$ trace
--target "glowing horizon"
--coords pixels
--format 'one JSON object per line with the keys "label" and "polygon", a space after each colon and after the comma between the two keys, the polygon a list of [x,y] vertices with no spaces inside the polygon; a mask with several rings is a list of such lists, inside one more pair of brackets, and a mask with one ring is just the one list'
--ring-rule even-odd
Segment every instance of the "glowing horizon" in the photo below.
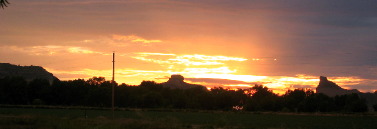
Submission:
{"label": "glowing horizon", "polygon": [[[231,88],[239,88],[243,89],[246,88],[250,88],[257,84],[266,86],[272,90],[276,93],[283,94],[289,89],[290,90],[300,88],[308,88],[314,90],[320,81],[318,76],[301,75],[303,74],[292,76],[267,76],[245,75],[240,75],[234,74],[238,70],[231,70],[227,67],[220,67],[218,68],[187,68],[182,71],[177,71],[173,72],[172,69],[165,71],[160,70],[152,71],[129,69],[117,69],[115,74],[116,80],[119,84],[124,83],[130,85],[139,85],[141,82],[146,80],[151,81],[155,81],[158,83],[166,82],[169,79],[170,75],[178,74],[182,75],[186,78],[185,82],[202,85],[208,88],[218,87]],[[81,78],[83,79],[87,79],[95,76],[100,77],[111,78],[112,69],[105,70],[101,70],[85,69],[77,71],[57,71],[49,68],[45,68],[50,72],[60,74],[71,74],[73,73],[79,75],[86,75]],[[336,83],[344,88],[349,88],[348,85],[356,85],[367,80],[354,77],[330,77],[330,80]],[[147,55],[170,56],[179,56],[175,54],[156,53],[141,53]],[[149,62],[153,62],[158,64],[165,63],[170,63],[172,62],[156,61],[140,59],[141,60]],[[79,78],[62,78],[62,80],[73,80]],[[230,59],[242,59],[240,61],[246,61],[246,59],[231,57]],[[194,57],[196,56],[185,55],[182,57]],[[227,58],[226,61],[228,61],[228,57],[220,56],[223,58]],[[371,91],[365,91],[361,90],[364,92],[373,92]],[[209,65],[207,64],[201,64],[204,65]]]}
{"label": "glowing horizon", "polygon": [[100,1],[95,0],[73,1],[17,0],[5,9],[0,11],[0,62],[23,65],[33,65],[42,66],[62,80],[102,76],[111,79],[112,51],[116,51],[116,80],[121,83],[137,85],[144,80],[151,80],[164,83],[171,74],[182,74],[189,83],[201,84],[210,87],[218,86],[231,87],[250,87],[256,83],[265,85],[278,93],[294,88],[314,88],[319,82],[318,76],[327,76],[332,81],[344,88],[355,89],[366,92],[372,92],[377,89],[377,59],[376,32],[377,28],[376,15],[377,8],[373,7],[373,3],[361,1],[353,2],[334,2],[321,0],[313,2],[297,1],[210,1],[146,1],[122,0]]}

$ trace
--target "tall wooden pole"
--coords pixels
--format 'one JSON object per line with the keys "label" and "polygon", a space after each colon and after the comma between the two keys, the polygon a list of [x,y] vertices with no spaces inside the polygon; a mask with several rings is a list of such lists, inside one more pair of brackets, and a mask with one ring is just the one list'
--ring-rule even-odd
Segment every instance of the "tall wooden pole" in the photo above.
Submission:
{"label": "tall wooden pole", "polygon": [[113,64],[112,79],[112,116],[114,120],[114,91],[115,83],[114,79],[115,67],[115,52],[113,52],[113,62],[112,60]]}

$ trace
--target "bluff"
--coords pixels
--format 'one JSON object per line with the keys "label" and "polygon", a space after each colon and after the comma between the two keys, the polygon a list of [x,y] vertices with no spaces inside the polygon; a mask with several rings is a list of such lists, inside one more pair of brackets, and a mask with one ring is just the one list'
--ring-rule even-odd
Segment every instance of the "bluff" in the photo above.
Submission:
{"label": "bluff", "polygon": [[319,84],[316,89],[317,93],[322,93],[327,95],[331,97],[333,97],[337,95],[351,94],[354,93],[361,93],[361,92],[355,89],[351,89],[351,90],[344,89],[339,86],[333,82],[328,80],[327,77],[321,76],[320,75],[320,80]]}
{"label": "bluff", "polygon": [[360,98],[365,99],[370,109],[372,108],[372,106],[377,104],[377,92],[375,93],[363,93],[356,89],[352,89],[350,90],[342,88],[335,83],[331,81],[330,81],[326,78],[328,77],[320,76],[320,80],[319,84],[316,89],[317,94],[318,93],[322,93],[328,96],[333,97],[337,95],[342,95],[355,93],[359,95]]}
{"label": "bluff", "polygon": [[191,84],[184,82],[184,77],[181,75],[171,75],[171,76],[167,82],[162,83],[163,86],[165,87],[169,87],[175,89],[186,89],[196,87],[202,87],[204,86],[193,84]]}
{"label": "bluff", "polygon": [[23,66],[15,65],[7,63],[0,63],[0,78],[3,78],[9,76],[16,76],[25,78],[25,80],[29,82],[35,79],[44,79],[48,80],[52,85],[52,82],[56,79],[57,79],[54,75],[43,68],[44,67],[38,66]]}

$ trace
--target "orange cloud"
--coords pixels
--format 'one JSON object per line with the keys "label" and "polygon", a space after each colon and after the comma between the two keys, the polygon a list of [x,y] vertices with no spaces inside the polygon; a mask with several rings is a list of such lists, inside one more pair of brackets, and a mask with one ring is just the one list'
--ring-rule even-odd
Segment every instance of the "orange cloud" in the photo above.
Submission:
{"label": "orange cloud", "polygon": [[172,54],[162,53],[150,53],[144,52],[140,52],[138,53],[134,53],[142,56],[156,55],[161,56],[176,56],[176,54]]}
{"label": "orange cloud", "polygon": [[88,54],[95,54],[108,55],[112,55],[110,54],[109,54],[97,51],[90,50],[82,47],[67,47],[66,50],[71,53],[75,53]]}
{"label": "orange cloud", "polygon": [[183,55],[178,57],[178,58],[185,59],[203,60],[216,61],[245,61],[248,59],[244,58],[236,57],[220,56],[211,56],[203,55],[196,54],[192,55]]}
{"label": "orange cloud", "polygon": [[138,36],[134,35],[112,35],[112,39],[116,40],[125,41],[137,42],[142,43],[158,43],[163,41],[160,40],[148,40]]}
{"label": "orange cloud", "polygon": [[38,56],[45,55],[50,56],[60,52],[64,51],[61,46],[49,45],[45,46],[29,46],[25,47],[13,46],[1,46],[0,48],[4,49],[5,50],[18,52],[23,53],[25,53],[29,55],[33,55]]}
{"label": "orange cloud", "polygon": [[[156,53],[134,53],[137,55],[132,57],[132,58],[144,61],[152,62],[160,64],[180,64],[188,66],[192,66],[215,65],[224,65],[224,62],[231,61],[245,61],[248,59],[239,57],[218,56],[212,56],[195,54],[191,55],[178,55],[174,54]],[[160,56],[161,57],[156,57],[156,56]]]}
{"label": "orange cloud", "polygon": [[18,52],[25,53],[29,55],[42,56],[51,56],[59,54],[67,53],[80,54],[91,54],[110,55],[105,53],[97,51],[94,51],[87,48],[74,46],[63,46],[51,45],[47,45],[45,46],[28,46],[24,47],[16,46],[4,46],[0,47],[1,48],[9,50]]}
{"label": "orange cloud", "polygon": [[204,68],[186,68],[180,73],[193,74],[197,75],[214,74],[223,74],[236,73],[236,70],[230,70],[229,67],[227,67],[223,66],[225,67],[220,67]]}

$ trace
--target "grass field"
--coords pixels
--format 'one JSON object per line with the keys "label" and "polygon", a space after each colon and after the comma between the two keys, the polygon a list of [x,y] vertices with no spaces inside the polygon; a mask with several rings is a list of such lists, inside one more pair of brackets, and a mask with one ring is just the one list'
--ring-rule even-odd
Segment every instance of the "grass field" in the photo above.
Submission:
{"label": "grass field", "polygon": [[0,108],[0,129],[86,129],[120,129],[124,128],[133,129],[143,129],[166,128],[176,129],[177,128],[206,128],[210,129],[214,128],[229,129],[227,128],[264,129],[350,129],[373,129],[377,128],[377,116],[373,115],[367,115],[355,114],[351,115],[333,114],[328,115],[324,114],[319,115],[313,114],[298,114],[264,113],[225,112],[214,112],[161,111],[150,111],[137,110],[115,111],[115,118],[112,120],[112,112],[108,110],[95,110],[73,109],[53,109],[19,108]]}

